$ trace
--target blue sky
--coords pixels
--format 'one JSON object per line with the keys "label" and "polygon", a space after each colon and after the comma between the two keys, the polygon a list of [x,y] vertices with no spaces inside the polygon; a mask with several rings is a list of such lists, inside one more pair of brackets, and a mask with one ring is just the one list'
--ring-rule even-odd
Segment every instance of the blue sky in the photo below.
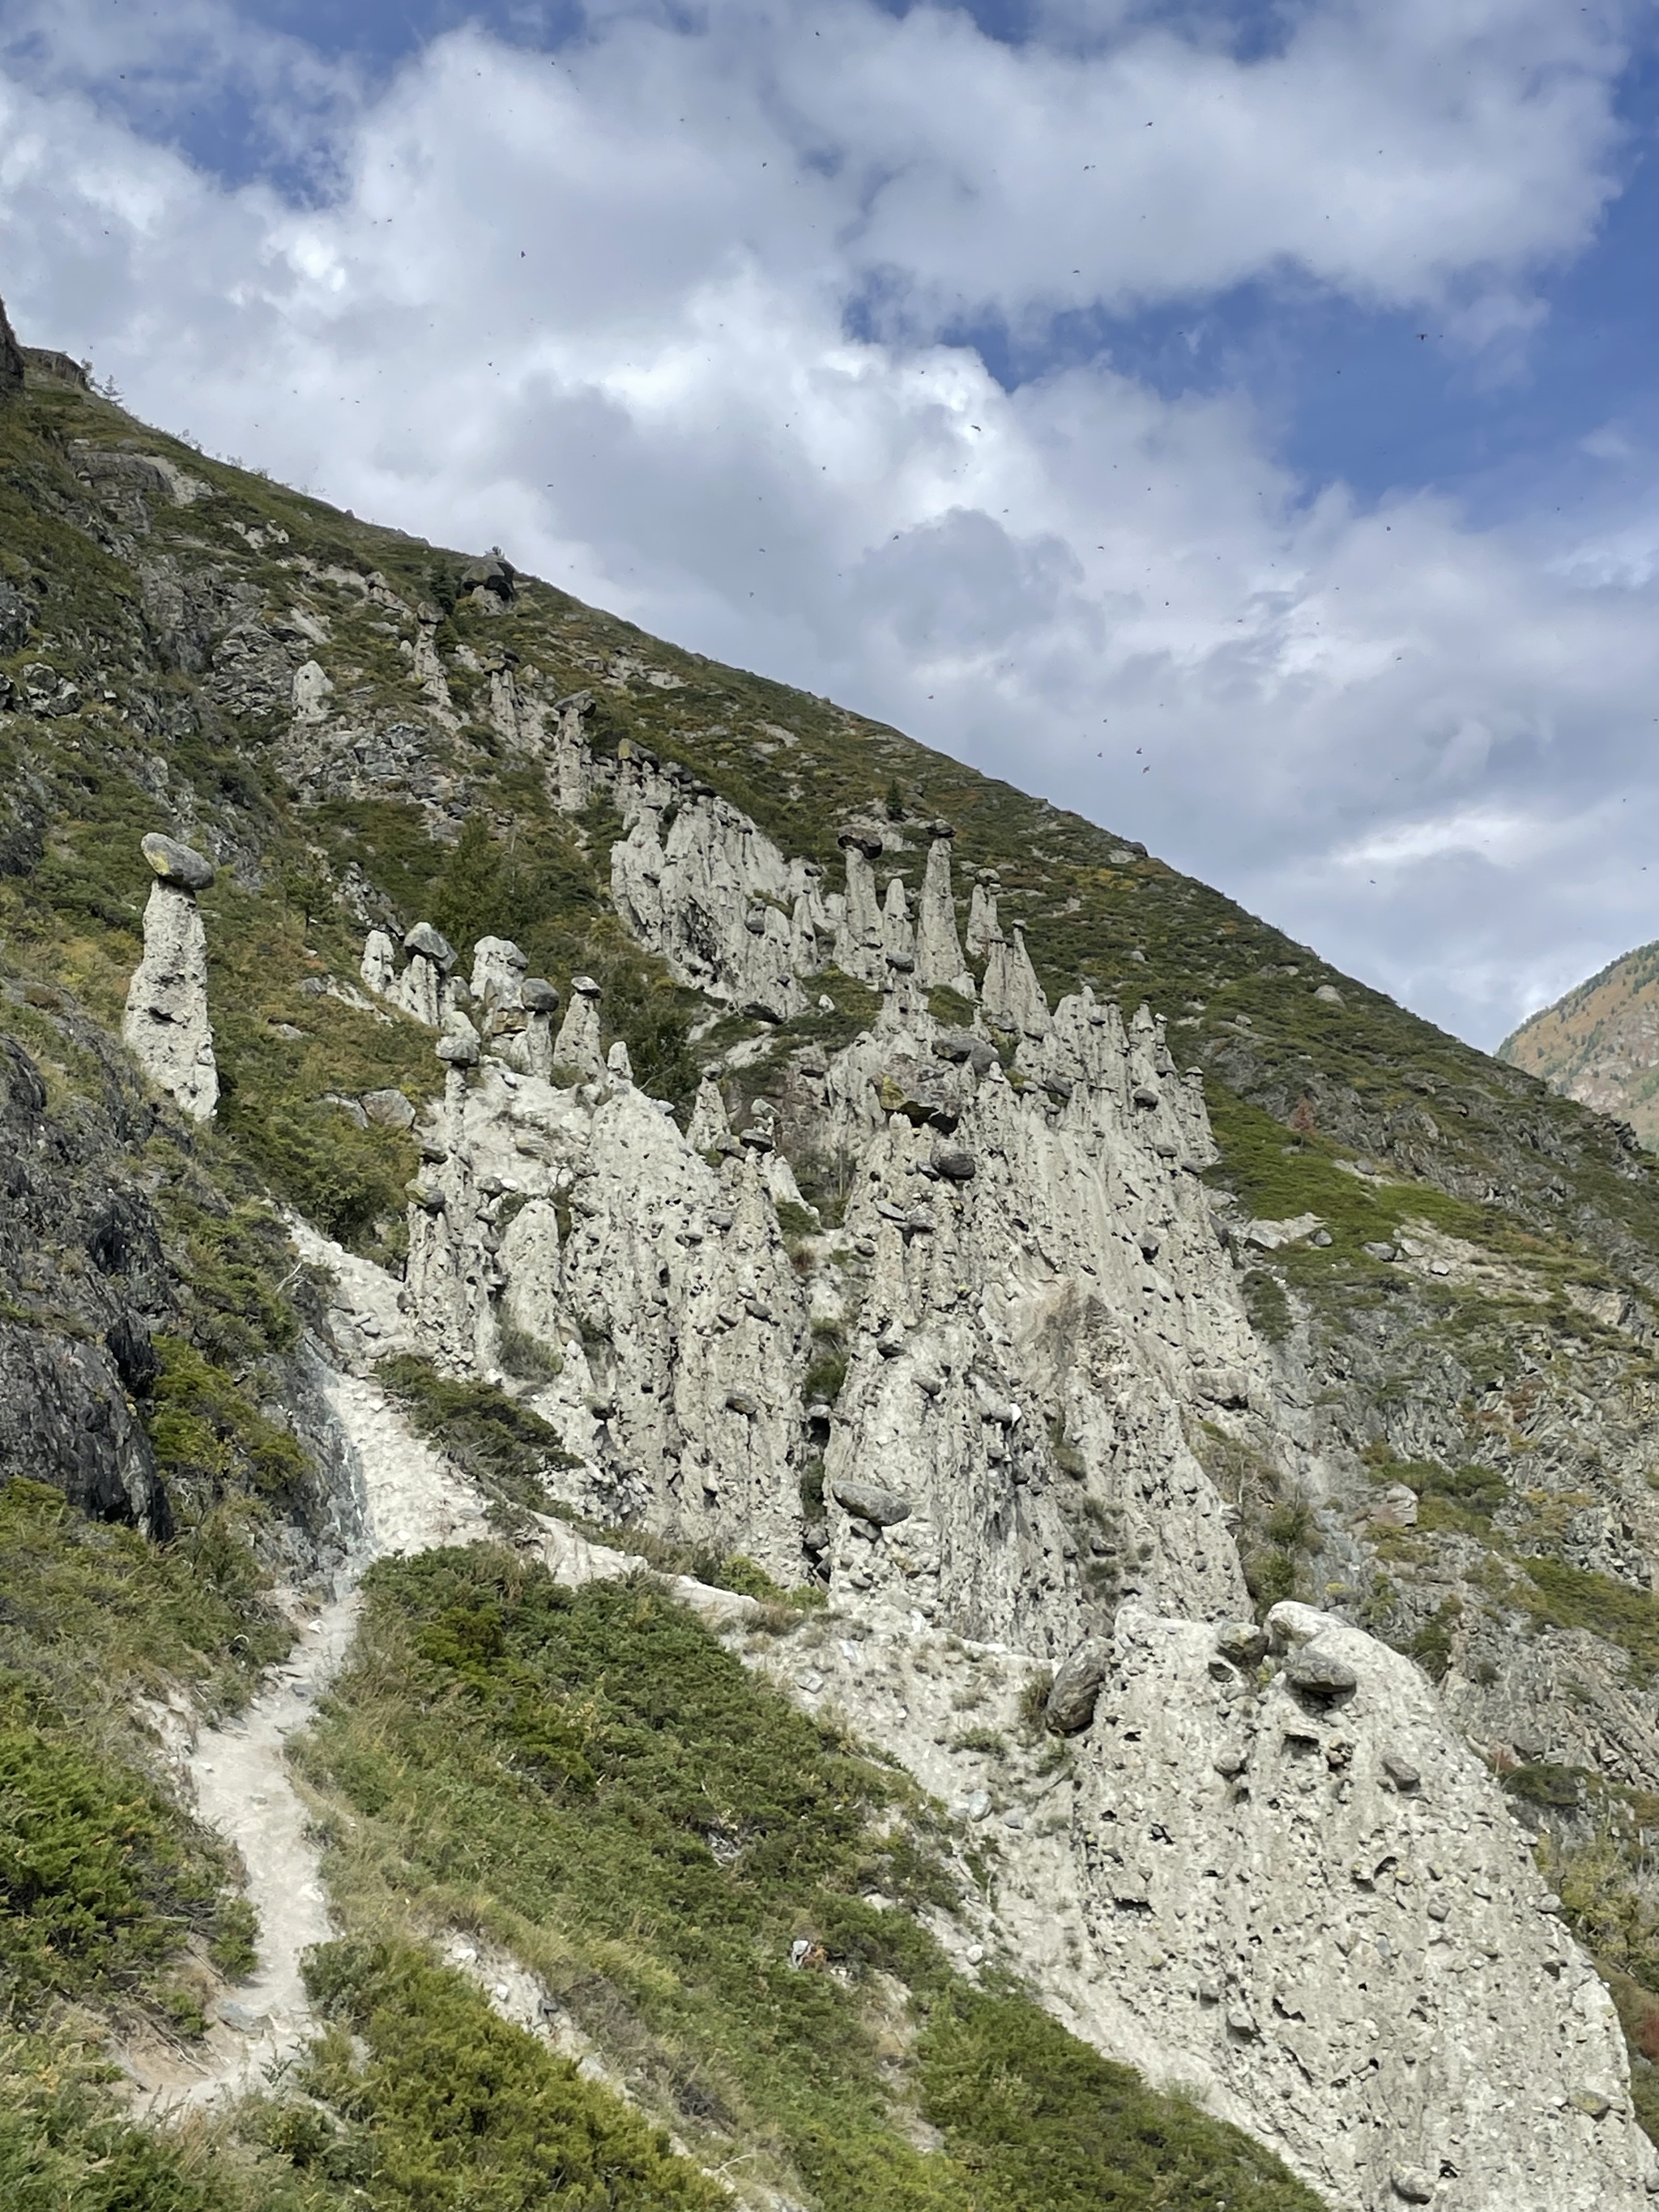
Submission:
{"label": "blue sky", "polygon": [[148,417],[435,540],[485,544],[680,641],[843,698],[1146,841],[1479,1042],[1659,925],[1659,474],[1652,10],[1528,0],[1305,0],[1284,9],[1057,0],[964,8],[596,0],[589,6],[324,5],[297,0],[0,0],[0,286],[27,337],[88,354]]}

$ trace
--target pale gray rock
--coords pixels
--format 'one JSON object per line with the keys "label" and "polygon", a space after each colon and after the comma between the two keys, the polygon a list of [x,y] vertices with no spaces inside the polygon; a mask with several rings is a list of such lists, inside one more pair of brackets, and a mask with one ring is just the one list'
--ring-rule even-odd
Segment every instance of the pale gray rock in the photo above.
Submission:
{"label": "pale gray rock", "polygon": [[524,983],[528,960],[516,944],[501,938],[485,936],[476,942],[470,988],[472,998],[483,1013],[485,1035],[489,1034],[499,1017],[524,1010]]}
{"label": "pale gray rock", "polygon": [[395,1087],[385,1087],[362,1094],[360,1103],[367,1121],[376,1125],[402,1130],[412,1127],[416,1118],[415,1107],[402,1090]]}
{"label": "pale gray rock", "polygon": [[[1269,1617],[1275,1640],[1343,1664],[1358,1686],[1329,1717],[1314,1721],[1282,1675],[1257,1700],[1242,1700],[1209,1673],[1215,1632],[1129,1608],[1120,1613],[1101,1718],[1078,1749],[1073,1825],[1097,1972],[1164,2038],[1170,2068],[1269,2137],[1332,2203],[1389,2212],[1396,2175],[1443,2159],[1456,2168],[1459,2201],[1489,2212],[1589,2212],[1598,2203],[1634,2206],[1647,2157],[1630,2114],[1616,2016],[1595,1972],[1538,1904],[1544,1886],[1496,1784],[1450,1728],[1430,1686],[1412,1662],[1334,1618],[1285,1604]],[[1168,1772],[1190,1776],[1170,1841],[1152,1839]],[[1408,1741],[1423,1787],[1403,1793],[1385,1764]],[[1125,1869],[1146,1884],[1146,1905],[1126,1910],[1119,1889]],[[1586,2089],[1608,2100],[1595,2123],[1571,2100]],[[1456,1910],[1438,1920],[1427,1907],[1449,1889]],[[1224,2008],[1203,1999],[1206,1986],[1225,1990]]]}
{"label": "pale gray rock", "polygon": [[705,1076],[699,1086],[687,1131],[687,1142],[690,1148],[701,1153],[728,1150],[733,1141],[729,1118],[719,1083],[714,1078]]}
{"label": "pale gray rock", "polygon": [[1310,1239],[1324,1226],[1322,1218],[1311,1212],[1298,1216],[1278,1220],[1252,1219],[1239,1234],[1240,1242],[1266,1250],[1274,1250],[1287,1245]]}
{"label": "pale gray rock", "polygon": [[880,841],[848,831],[839,840],[845,859],[846,886],[842,911],[834,940],[833,961],[843,972],[877,988],[885,988],[886,974],[883,910],[878,896],[872,860],[881,851]]}
{"label": "pale gray rock", "polygon": [[360,969],[362,979],[368,988],[377,996],[390,995],[397,974],[396,951],[391,936],[384,929],[374,928],[368,933]]}
{"label": "pale gray rock", "polygon": [[[617,799],[629,832],[611,851],[611,888],[617,911],[636,936],[666,961],[678,980],[775,1021],[802,1012],[807,1002],[796,968],[816,936],[805,864],[787,862],[776,846],[738,809],[711,793],[685,798],[646,756],[636,753],[617,764]],[[671,805],[672,826],[663,829]]]}
{"label": "pale gray rock", "polygon": [[981,879],[973,885],[966,936],[966,951],[970,958],[982,960],[988,956],[992,947],[1001,941],[996,895],[987,880]]}
{"label": "pale gray rock", "polygon": [[320,664],[313,659],[307,659],[295,670],[292,681],[292,701],[295,721],[301,725],[317,725],[326,721],[334,684]]}
{"label": "pale gray rock", "polygon": [[1022,932],[1016,928],[1012,943],[999,939],[989,945],[981,994],[985,1019],[994,1026],[1035,1040],[1048,1035],[1051,1025],[1048,1006],[1027,952]]}
{"label": "pale gray rock", "polygon": [[939,830],[929,848],[920,901],[915,945],[918,981],[927,988],[945,986],[969,998],[975,995],[975,981],[963,956],[957,930],[951,882],[951,839],[945,825],[938,825]]}
{"label": "pale gray rock", "polygon": [[174,882],[160,878],[153,884],[143,917],[144,955],[129,986],[122,1028],[123,1040],[149,1078],[170,1094],[188,1115],[202,1121],[212,1117],[217,1104],[218,1085],[208,1000],[208,971],[205,930],[194,893]]}
{"label": "pale gray rock", "polygon": [[599,991],[590,977],[573,977],[570,1001],[552,1048],[553,1066],[574,1069],[587,1079],[595,1078],[604,1072],[604,1061],[599,1008]]}
{"label": "pale gray rock", "polygon": [[886,967],[906,973],[914,972],[916,967],[915,935],[911,922],[906,889],[902,878],[896,874],[889,879],[882,910],[883,951]]}

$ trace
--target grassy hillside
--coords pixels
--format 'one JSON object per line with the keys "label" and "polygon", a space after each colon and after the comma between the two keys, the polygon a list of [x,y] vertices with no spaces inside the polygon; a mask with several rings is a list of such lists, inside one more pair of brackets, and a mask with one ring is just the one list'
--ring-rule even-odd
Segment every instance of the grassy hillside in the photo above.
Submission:
{"label": "grassy hillside", "polygon": [[[690,1622],[627,1593],[568,1601],[501,1559],[441,1559],[380,1572],[365,1649],[321,1731],[315,1773],[337,1808],[335,1875],[354,1924],[318,1982],[337,2025],[300,2105],[252,2113],[239,2135],[155,2147],[125,2127],[88,2068],[83,2039],[124,2006],[179,2035],[236,1953],[228,1875],[168,1795],[133,1700],[172,1686],[224,1705],[283,1644],[268,1587],[324,1540],[295,1352],[313,1293],[285,1245],[278,1203],[395,1265],[414,1145],[342,1109],[371,1088],[431,1088],[431,1036],[351,1001],[364,928],[432,920],[456,942],[508,934],[558,983],[587,969],[643,1082],[683,1103],[699,1079],[686,1025],[703,1007],[627,939],[608,904],[610,810],[563,817],[491,707],[503,671],[532,702],[590,690],[594,738],[678,759],[836,878],[838,828],[877,817],[915,888],[931,818],[956,823],[959,875],[994,867],[1052,998],[1083,981],[1166,1014],[1176,1056],[1203,1069],[1232,1224],[1316,1212],[1329,1242],[1239,1249],[1246,1301],[1306,1419],[1326,1488],[1304,1496],[1284,1437],[1196,1438],[1236,1504],[1257,1602],[1294,1593],[1346,1612],[1416,1656],[1550,1830],[1570,1910],[1621,1987],[1638,2051],[1659,2004],[1642,1846],[1653,1802],[1623,1698],[1652,1684],[1659,1195],[1653,1163],[1614,1122],[1449,1038],[1135,846],[823,701],[676,649],[530,578],[494,613],[467,586],[467,556],[362,524],[147,428],[97,396],[38,377],[0,416],[0,1038],[27,1114],[28,1236],[0,1224],[0,1323],[53,1343],[101,1343],[125,1314],[155,1350],[125,1380],[178,1526],[167,1546],[79,1520],[18,1483],[0,1493],[16,1586],[0,1587],[9,1786],[0,1960],[9,2021],[0,2168],[20,2203],[180,2212],[369,2203],[378,2211],[544,2202],[553,2185],[537,2143],[574,2144],[555,2203],[705,2203],[702,2171],[432,1962],[417,1939],[451,1921],[501,1930],[531,1949],[570,2008],[636,2060],[635,2087],[713,2165],[750,2144],[825,2205],[1293,2205],[1308,2200],[1249,2147],[1072,2045],[1013,1990],[979,1995],[954,1982],[908,1912],[868,1906],[868,1890],[922,1904],[943,1878],[945,1842],[886,1773],[769,1701]],[[109,1040],[137,958],[147,830],[211,848],[221,874],[204,897],[223,1107],[210,1131],[144,1097]],[[1512,1757],[1505,1670],[1542,1656],[1571,1757]],[[797,1047],[868,1014],[868,995],[830,975],[838,1012],[761,1030],[745,1085],[775,1085]],[[326,726],[296,732],[289,684],[305,659],[332,684]],[[838,1973],[792,1974],[781,1961],[793,1932],[816,1936]],[[1414,1528],[1379,1530],[1369,1504],[1386,1486],[1419,1500]],[[414,609],[442,669],[444,714],[414,672]],[[146,456],[197,488],[175,499]],[[126,1225],[108,1257],[105,1196]]]}
{"label": "grassy hillside", "polygon": [[1627,1122],[1650,1148],[1659,1141],[1659,945],[1648,945],[1627,953],[1530,1018],[1499,1047],[1499,1057],[1542,1079],[1553,1091]]}

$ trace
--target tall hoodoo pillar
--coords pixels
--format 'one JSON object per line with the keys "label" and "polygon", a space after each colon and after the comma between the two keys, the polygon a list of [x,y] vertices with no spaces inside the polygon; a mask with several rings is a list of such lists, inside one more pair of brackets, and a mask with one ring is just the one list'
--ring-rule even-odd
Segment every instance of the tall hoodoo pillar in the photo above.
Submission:
{"label": "tall hoodoo pillar", "polygon": [[219,1090],[209,1010],[205,932],[196,895],[215,881],[215,865],[200,854],[166,836],[152,834],[143,838],[141,849],[155,875],[143,918],[144,952],[129,988],[122,1027],[123,1040],[147,1073],[191,1117],[204,1121],[215,1114]]}

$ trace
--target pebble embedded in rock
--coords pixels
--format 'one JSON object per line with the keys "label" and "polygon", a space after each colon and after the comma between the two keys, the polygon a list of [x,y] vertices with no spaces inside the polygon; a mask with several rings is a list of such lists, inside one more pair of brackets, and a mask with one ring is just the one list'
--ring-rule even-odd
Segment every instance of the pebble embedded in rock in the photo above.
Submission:
{"label": "pebble embedded in rock", "polygon": [[1110,1652],[1103,1644],[1091,1641],[1068,1657],[1056,1673],[1044,1707],[1044,1727],[1054,1735],[1069,1736],[1086,1731],[1093,1723],[1101,1687],[1109,1664]]}
{"label": "pebble embedded in rock", "polygon": [[1432,2202],[1435,2192],[1433,2181],[1424,2168],[1401,2167],[1395,2170],[1391,2176],[1391,2186],[1395,2196],[1403,2202],[1413,2204],[1425,2204]]}

